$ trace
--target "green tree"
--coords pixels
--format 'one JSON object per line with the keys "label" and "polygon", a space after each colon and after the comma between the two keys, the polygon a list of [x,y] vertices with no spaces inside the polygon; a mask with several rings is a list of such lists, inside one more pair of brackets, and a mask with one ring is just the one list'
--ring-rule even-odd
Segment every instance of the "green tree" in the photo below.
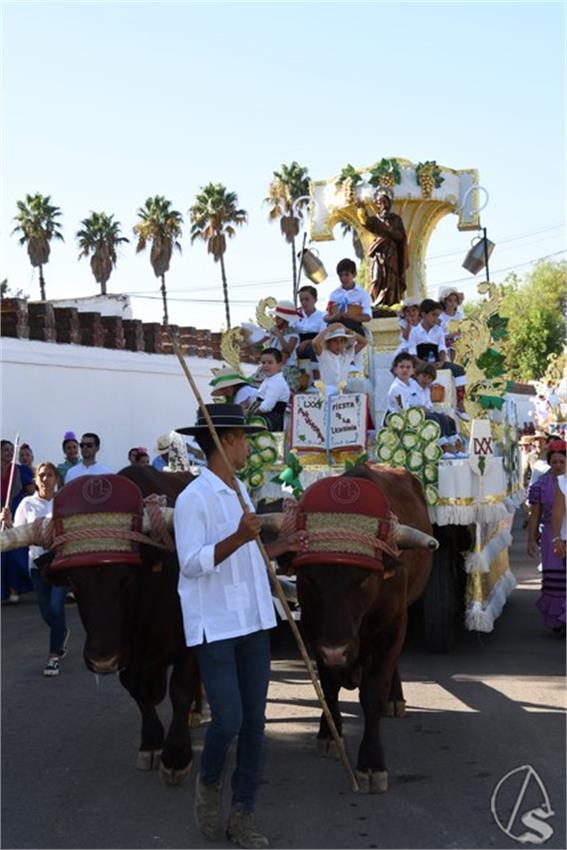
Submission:
{"label": "green tree", "polygon": [[102,296],[107,294],[106,284],[117,261],[117,249],[121,243],[130,242],[127,238],[120,235],[120,222],[114,220],[114,216],[101,212],[91,212],[89,216],[81,222],[82,229],[77,232],[76,236],[80,249],[79,259],[90,255],[90,266],[96,281],[100,286]]}
{"label": "green tree", "polygon": [[29,300],[29,295],[26,294],[22,289],[12,290],[9,285],[7,277],[0,282],[0,299],[9,298],[20,298],[25,300]]}
{"label": "green tree", "polygon": [[235,236],[235,226],[241,226],[247,223],[248,217],[246,210],[238,208],[238,198],[236,193],[227,191],[226,187],[219,183],[215,184],[212,182],[201,188],[189,210],[192,223],[190,239],[192,243],[197,239],[201,239],[207,243],[208,254],[212,254],[214,261],[220,263],[227,328],[231,328],[227,278],[224,257],[227,246],[227,239]]}
{"label": "green tree", "polygon": [[296,299],[297,270],[296,259],[296,247],[295,240],[299,233],[302,211],[308,202],[305,196],[309,195],[309,178],[307,169],[294,161],[289,165],[282,164],[280,171],[274,171],[272,180],[268,189],[268,195],[263,201],[271,207],[268,215],[269,221],[276,221],[279,217],[281,231],[286,241],[291,245],[292,261],[293,297],[294,304]]}
{"label": "green tree", "polygon": [[513,379],[525,381],[540,378],[546,371],[550,355],[560,353],[565,343],[566,328],[565,311],[567,304],[567,262],[542,261],[521,282],[515,274],[508,276],[503,284],[504,298],[500,313],[508,319],[508,335],[503,341],[503,352],[506,357],[507,372]]}
{"label": "green tree", "polygon": [[161,278],[161,291],[164,311],[163,320],[164,325],[168,324],[167,294],[165,279],[165,274],[169,270],[173,249],[181,250],[181,246],[178,240],[181,236],[183,219],[182,214],[176,210],[171,209],[171,202],[163,196],[157,195],[146,199],[144,206],[137,211],[140,221],[134,226],[133,230],[138,239],[136,253],[145,250],[147,243],[151,243],[150,261],[156,277]]}
{"label": "green tree", "polygon": [[45,196],[37,193],[33,195],[26,194],[24,201],[17,201],[18,212],[14,218],[17,224],[12,233],[20,233],[20,244],[27,244],[28,253],[32,267],[39,268],[39,277],[41,300],[46,301],[43,267],[49,260],[52,239],[64,240],[60,231],[61,225],[57,220],[61,213],[60,208],[50,203],[50,196]]}

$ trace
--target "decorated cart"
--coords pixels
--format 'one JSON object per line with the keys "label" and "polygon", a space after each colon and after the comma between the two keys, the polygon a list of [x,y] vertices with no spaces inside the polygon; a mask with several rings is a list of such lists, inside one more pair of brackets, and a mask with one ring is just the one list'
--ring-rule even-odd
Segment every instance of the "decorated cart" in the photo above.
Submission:
{"label": "decorated cart", "polygon": [[[385,398],[391,378],[389,367],[399,338],[395,318],[374,318],[370,324],[370,343],[366,349],[364,374],[350,379],[337,395],[328,396],[324,385],[317,392],[294,394],[285,432],[256,437],[243,475],[256,504],[266,507],[288,497],[296,497],[313,482],[365,461],[408,469],[422,483],[439,549],[435,552],[433,570],[422,600],[426,644],[433,651],[449,650],[460,618],[466,629],[490,632],[515,582],[508,560],[513,514],[524,498],[520,482],[515,403],[507,398],[501,342],[506,333],[506,321],[498,315],[501,296],[498,286],[486,283],[478,287],[483,300],[476,318],[460,321],[455,360],[465,367],[467,376],[466,409],[472,420],[458,423],[468,447],[468,457],[445,460],[439,447],[439,424],[426,418],[422,409],[414,408],[385,417]],[[475,170],[457,171],[428,163],[427,174],[406,161],[383,160],[371,169],[352,172],[361,179],[331,180],[312,184],[311,238],[331,239],[334,225],[342,221],[351,225],[364,245],[369,239],[355,212],[356,201],[362,198],[368,213],[374,210],[372,174],[394,188],[394,207],[404,221],[408,235],[409,257],[408,294],[425,297],[423,252],[435,223],[448,213],[457,213],[459,229],[479,228],[477,178]],[[226,334],[223,343],[224,358],[237,369],[240,363],[240,346],[246,342],[247,331],[236,328]],[[442,412],[454,406],[455,389],[451,373],[444,369],[439,373],[440,391],[434,408]],[[257,308],[257,323],[265,328],[271,324],[267,313],[276,301],[265,298]]]}

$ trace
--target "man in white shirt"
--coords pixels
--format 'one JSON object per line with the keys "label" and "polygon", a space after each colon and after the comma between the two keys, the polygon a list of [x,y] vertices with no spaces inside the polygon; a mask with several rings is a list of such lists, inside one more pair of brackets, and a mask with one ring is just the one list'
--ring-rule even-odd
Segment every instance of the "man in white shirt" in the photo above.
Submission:
{"label": "man in white shirt", "polygon": [[[209,465],[178,497],[173,515],[180,573],[178,586],[187,645],[196,647],[200,669],[211,710],[211,722],[207,731],[196,784],[195,815],[198,827],[206,837],[215,840],[220,838],[221,778],[226,757],[232,739],[238,735],[236,766],[232,779],[232,804],[228,826],[228,838],[244,847],[261,848],[268,846],[268,840],[256,827],[254,819],[255,798],[260,778],[266,702],[270,664],[269,631],[276,623],[265,564],[254,539],[262,527],[245,488],[227,468],[210,435],[201,413],[195,427],[176,429],[181,433],[194,435]],[[206,405],[232,467],[237,470],[245,466],[248,453],[247,435],[264,429],[246,425],[242,408],[233,404]],[[280,538],[266,547],[270,558],[288,551],[305,550],[308,541],[304,531]],[[243,512],[235,490],[237,485],[249,509]]]}
{"label": "man in white shirt", "polygon": [[81,453],[82,461],[69,469],[65,478],[65,484],[79,477],[86,475],[90,475],[109,474],[111,471],[107,466],[97,461],[96,457],[100,447],[100,439],[98,435],[91,432],[86,432],[81,438],[79,445]]}

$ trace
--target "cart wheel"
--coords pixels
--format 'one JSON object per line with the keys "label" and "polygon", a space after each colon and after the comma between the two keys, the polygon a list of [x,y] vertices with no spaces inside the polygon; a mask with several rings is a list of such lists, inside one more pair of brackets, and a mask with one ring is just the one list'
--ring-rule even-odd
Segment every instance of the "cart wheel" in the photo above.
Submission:
{"label": "cart wheel", "polygon": [[431,652],[446,653],[451,650],[455,640],[456,594],[454,566],[451,546],[444,543],[434,555],[432,568],[428,583],[423,594],[423,613],[424,633],[426,648]]}

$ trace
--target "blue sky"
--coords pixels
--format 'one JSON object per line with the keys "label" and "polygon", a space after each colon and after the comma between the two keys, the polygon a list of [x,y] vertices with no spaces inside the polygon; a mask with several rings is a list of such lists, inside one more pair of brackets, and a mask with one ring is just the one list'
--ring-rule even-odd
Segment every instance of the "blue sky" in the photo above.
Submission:
{"label": "blue sky", "polygon": [[[91,209],[114,213],[131,239],[136,210],[151,193],[165,194],[186,217],[182,256],[174,256],[168,278],[171,322],[219,329],[224,317],[219,270],[201,244],[189,245],[187,210],[200,186],[212,181],[225,183],[249,214],[249,224],[230,242],[226,258],[234,322],[249,318],[258,299],[269,294],[286,299],[291,291],[289,249],[262,204],[273,170],[294,159],[307,166],[313,180],[335,176],[347,162],[366,167],[384,156],[401,156],[417,162],[431,159],[453,168],[476,167],[491,197],[482,219],[497,247],[492,257],[492,271],[514,267],[522,274],[533,259],[565,249],[565,4],[547,2],[505,3],[273,3],[3,2],[3,174],[4,246],[1,276],[38,298],[38,280],[16,238],[8,236],[16,201],[27,192],[45,192],[63,211],[64,243],[55,244],[45,274],[48,298],[95,294],[96,285],[87,260],[78,261],[74,233]],[[455,216],[448,216],[437,229],[428,248],[428,286],[433,293],[441,283],[460,279],[468,299],[475,295],[475,279],[460,267],[473,234],[457,232]],[[124,247],[108,291],[140,293],[133,301],[135,315],[149,322],[162,316],[157,283],[146,254],[135,255],[133,242]],[[322,301],[334,285],[333,265],[352,252],[349,242],[317,243],[331,279],[320,288]]]}

